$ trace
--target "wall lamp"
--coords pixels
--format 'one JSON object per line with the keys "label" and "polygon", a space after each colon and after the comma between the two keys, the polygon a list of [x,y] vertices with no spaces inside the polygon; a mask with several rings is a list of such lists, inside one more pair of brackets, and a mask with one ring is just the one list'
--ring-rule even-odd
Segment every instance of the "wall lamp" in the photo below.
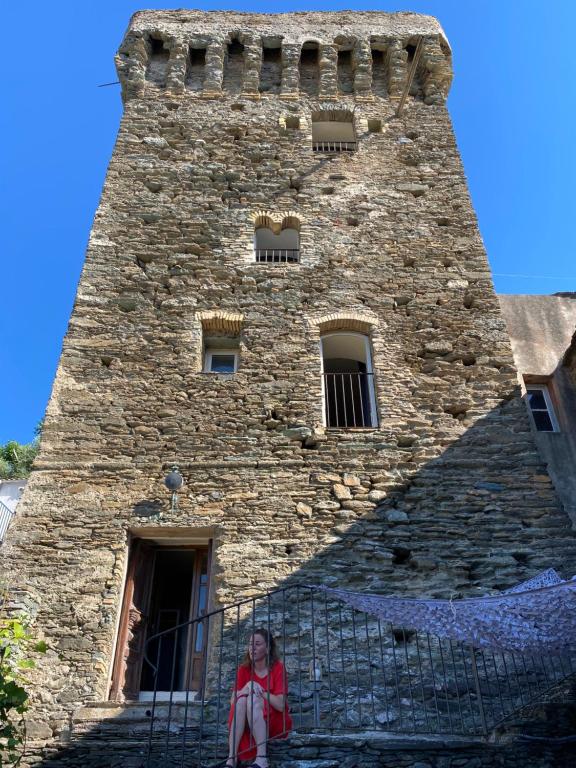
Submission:
{"label": "wall lamp", "polygon": [[184,479],[179,471],[178,466],[174,465],[169,473],[165,478],[164,483],[168,490],[172,492],[171,501],[171,511],[174,512],[178,511],[178,492],[182,487],[184,483]]}

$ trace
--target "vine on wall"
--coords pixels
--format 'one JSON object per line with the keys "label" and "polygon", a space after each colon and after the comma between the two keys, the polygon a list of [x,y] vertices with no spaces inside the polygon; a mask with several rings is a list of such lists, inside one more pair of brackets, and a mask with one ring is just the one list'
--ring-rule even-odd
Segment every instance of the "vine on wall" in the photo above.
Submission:
{"label": "vine on wall", "polygon": [[18,618],[9,618],[0,616],[0,768],[17,766],[23,757],[26,744],[25,714],[29,703],[29,695],[26,689],[27,684],[26,671],[35,667],[35,661],[29,656],[33,652],[45,653],[46,645],[43,641],[34,642],[24,621]]}

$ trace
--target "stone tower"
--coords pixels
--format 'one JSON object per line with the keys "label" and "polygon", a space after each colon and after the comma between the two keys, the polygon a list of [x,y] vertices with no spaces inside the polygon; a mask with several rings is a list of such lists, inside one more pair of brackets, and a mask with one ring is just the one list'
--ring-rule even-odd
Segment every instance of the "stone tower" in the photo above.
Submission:
{"label": "stone tower", "polygon": [[[65,737],[72,713],[96,703],[137,698],[146,685],[128,647],[138,633],[145,637],[144,606],[154,604],[157,620],[170,579],[187,585],[182,601],[194,612],[253,596],[293,579],[383,593],[437,597],[474,595],[509,586],[553,564],[568,573],[576,571],[576,542],[535,449],[517,384],[512,358],[445,103],[452,75],[450,48],[436,19],[407,13],[304,13],[266,15],[178,10],[135,13],[116,57],[125,109],[98,210],[48,410],[39,458],[9,535],[4,558],[12,596],[29,610],[51,649],[36,674],[38,704],[29,733],[41,743]],[[185,479],[173,505],[163,480],[175,463]]]}

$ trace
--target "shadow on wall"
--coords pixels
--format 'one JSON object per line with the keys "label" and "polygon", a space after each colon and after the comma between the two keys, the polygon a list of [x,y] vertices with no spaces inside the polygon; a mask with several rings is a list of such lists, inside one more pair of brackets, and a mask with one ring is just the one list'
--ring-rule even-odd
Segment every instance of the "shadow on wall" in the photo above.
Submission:
{"label": "shadow on wall", "polygon": [[[286,546],[284,556],[296,561],[305,541],[317,539],[319,552],[301,562],[279,588],[300,584],[335,586],[355,590],[407,596],[454,597],[477,595],[509,587],[553,565],[567,577],[576,572],[576,538],[566,515],[555,504],[533,442],[523,403],[516,398],[504,402],[471,426],[452,444],[447,430],[445,452],[417,466],[414,460],[419,437],[403,434],[398,447],[384,430],[364,435],[358,440],[374,440],[371,452],[379,451],[387,468],[384,473],[377,464],[354,473],[355,461],[343,462],[339,472],[319,467],[330,467],[328,451],[323,461],[323,443],[304,453],[315,503],[300,506],[302,538]],[[151,721],[142,703],[120,708],[110,702],[76,712],[71,744],[33,765],[137,768],[143,764]],[[295,605],[289,622],[281,620],[277,601],[272,611],[266,597],[251,601],[231,619],[205,628],[204,637],[208,636],[207,668],[220,670],[219,690],[225,692],[221,711],[210,715],[225,730],[226,702],[241,649],[255,625],[268,625],[282,640],[283,653],[288,656],[304,637],[310,642],[310,617],[299,617]],[[156,712],[155,741],[181,743],[187,724],[165,723],[169,713]],[[416,653],[405,632],[395,636],[389,652]],[[508,746],[502,753],[498,765],[510,765],[529,748]],[[491,747],[474,748],[478,765],[491,765]],[[352,616],[330,631],[353,638]],[[364,659],[364,669],[386,671],[387,660]],[[184,753],[174,750],[169,760],[149,764],[154,766],[192,764],[178,762]],[[446,765],[447,756],[436,759],[427,746],[426,758],[431,766]],[[547,757],[541,765],[569,766],[563,757]],[[355,437],[328,437],[328,441],[341,438],[354,457]],[[397,766],[393,752],[389,760],[384,753],[374,765]],[[433,679],[420,680],[430,694],[436,697]],[[416,467],[409,481],[399,481],[401,469],[404,479],[411,465]],[[537,767],[541,757],[535,756],[524,764]],[[324,664],[332,663],[324,645]],[[386,717],[381,728],[387,731],[390,721]],[[456,685],[454,696],[466,695]],[[364,727],[361,715],[354,727]],[[336,748],[334,760],[341,758]]]}

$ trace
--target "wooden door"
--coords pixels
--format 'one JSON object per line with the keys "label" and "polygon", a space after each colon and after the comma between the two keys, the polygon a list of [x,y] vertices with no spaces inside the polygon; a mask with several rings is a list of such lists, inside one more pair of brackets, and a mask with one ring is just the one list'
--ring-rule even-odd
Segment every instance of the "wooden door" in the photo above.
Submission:
{"label": "wooden door", "polygon": [[[188,639],[187,662],[186,677],[189,689],[195,691],[202,690],[204,661],[208,639],[208,621],[194,623]],[[209,584],[210,549],[199,549],[197,553],[193,581],[192,597],[190,609],[190,619],[204,616],[207,612]]]}
{"label": "wooden door", "polygon": [[153,575],[154,546],[146,541],[135,539],[130,548],[128,568],[112,680],[110,698],[114,700],[122,700],[138,699],[140,688],[140,682],[147,631],[151,584]]}

